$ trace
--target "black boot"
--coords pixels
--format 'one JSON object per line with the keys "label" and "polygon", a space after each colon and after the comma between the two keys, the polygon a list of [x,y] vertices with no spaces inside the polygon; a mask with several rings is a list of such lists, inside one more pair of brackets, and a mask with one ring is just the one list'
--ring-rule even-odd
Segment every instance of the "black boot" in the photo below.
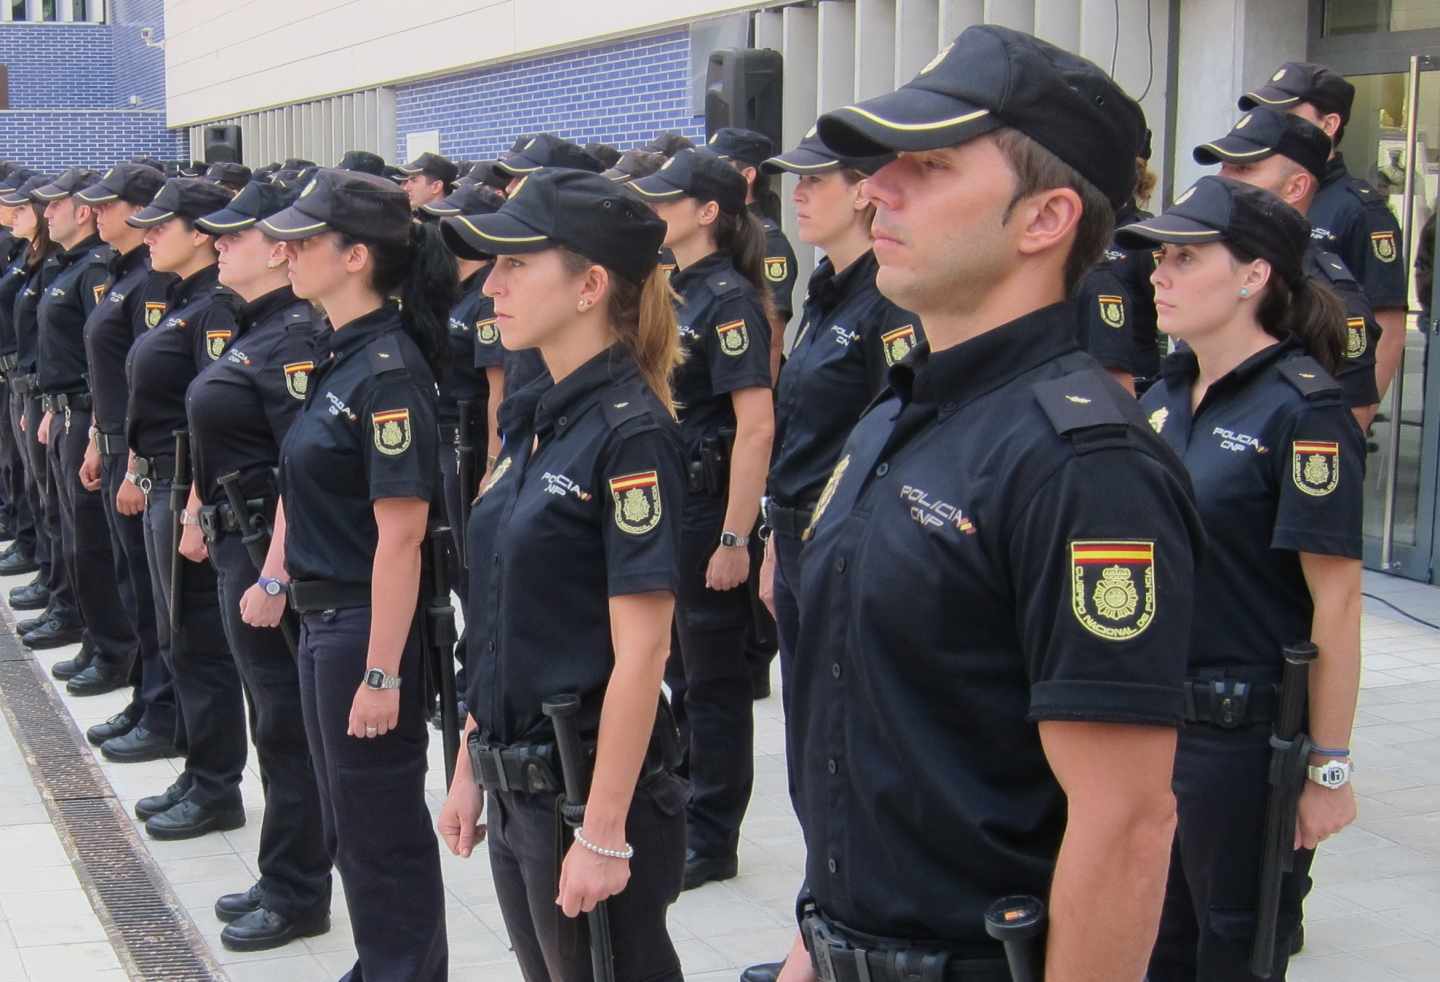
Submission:
{"label": "black boot", "polygon": [[130,733],[138,724],[140,714],[132,706],[99,724],[89,727],[86,732],[87,742],[98,747],[110,740]]}
{"label": "black boot", "polygon": [[264,901],[258,882],[245,892],[223,895],[216,901],[214,909],[217,918],[223,922],[228,923],[262,908]]}
{"label": "black boot", "polygon": [[135,807],[135,815],[142,821],[147,821],[154,816],[165,812],[179,804],[188,792],[191,780],[188,774],[182,773],[165,791],[158,795],[148,796],[139,800]]}
{"label": "black boot", "polygon": [[288,916],[263,907],[241,916],[227,925],[221,932],[222,945],[229,950],[247,952],[261,951],[280,947],[296,939],[323,934],[330,930],[330,917],[327,909],[304,915]]}
{"label": "black boot", "polygon": [[130,685],[130,677],[129,665],[121,666],[96,661],[68,681],[66,688],[68,693],[74,696],[91,696],[104,694]]}
{"label": "black boot", "polygon": [[[52,676],[58,680],[67,682],[79,676],[94,666],[95,660],[94,652],[89,645],[82,645],[80,651],[72,658],[56,662],[51,669]],[[22,635],[22,641],[28,645],[31,637],[39,636],[40,632],[49,629],[53,634],[54,630],[50,625],[56,621],[52,618],[40,626]],[[53,647],[59,645],[47,645],[43,644],[30,647]]]}
{"label": "black boot", "polygon": [[693,850],[687,850],[682,889],[687,891],[698,887],[708,882],[733,879],[738,873],[738,861],[735,855],[710,857],[703,856]]}
{"label": "black boot", "polygon": [[49,603],[50,595],[48,588],[42,582],[36,581],[11,590],[8,597],[10,606],[15,610],[45,610]]}
{"label": "black boot", "polygon": [[34,650],[48,649],[65,646],[79,642],[83,639],[83,627],[77,624],[69,624],[53,617],[39,627],[22,635],[21,640],[24,645]]}
{"label": "black boot", "polygon": [[131,763],[183,756],[175,746],[173,738],[155,733],[138,724],[131,731],[122,736],[106,741],[101,747],[101,754],[109,761]]}
{"label": "black boot", "polygon": [[41,613],[35,616],[18,620],[16,624],[16,633],[21,636],[36,629],[52,619],[52,613],[47,609],[42,609]]}
{"label": "black boot", "polygon": [[741,974],[741,982],[776,982],[785,962],[776,963],[764,963],[751,966],[745,969]]}
{"label": "black boot", "polygon": [[0,575],[9,576],[23,575],[39,571],[39,566],[33,555],[17,551],[9,557],[0,561]]}
{"label": "black boot", "polygon": [[198,803],[187,797],[169,809],[148,819],[145,824],[147,833],[154,839],[166,841],[194,838],[210,833],[237,829],[245,826],[246,818],[242,805],[237,801],[228,805]]}

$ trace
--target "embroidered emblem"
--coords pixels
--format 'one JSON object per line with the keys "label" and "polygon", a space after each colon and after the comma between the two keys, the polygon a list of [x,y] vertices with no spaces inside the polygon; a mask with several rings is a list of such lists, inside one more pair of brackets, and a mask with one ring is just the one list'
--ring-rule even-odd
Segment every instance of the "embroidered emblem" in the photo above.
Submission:
{"label": "embroidered emblem", "polygon": [[1174,200],[1174,205],[1179,205],[1183,204],[1191,198],[1195,192],[1196,188],[1193,185]]}
{"label": "embroidered emblem", "polygon": [[1388,263],[1396,261],[1397,253],[1393,231],[1371,232],[1372,248],[1375,255],[1380,261]]}
{"label": "embroidered emblem", "polygon": [[475,328],[477,341],[483,345],[492,346],[499,342],[500,338],[497,325],[497,318],[492,318],[476,321]]}
{"label": "embroidered emblem", "polygon": [[94,302],[97,306],[103,299],[107,290],[107,285],[104,284],[93,287]]}
{"label": "embroidered emblem", "polygon": [[726,355],[737,357],[745,352],[748,348],[749,341],[747,323],[742,319],[719,325],[715,328],[721,344],[721,349]]}
{"label": "embroidered emblem", "polygon": [[1161,433],[1169,414],[1169,410],[1165,407],[1161,407],[1150,414],[1148,421],[1153,431],[1158,434]]}
{"label": "embroidered emblem", "polygon": [[372,429],[375,448],[383,454],[396,457],[408,450],[412,442],[412,433],[409,408],[404,408],[372,413]]}
{"label": "embroidered emblem", "polygon": [[1332,493],[1339,484],[1339,457],[1340,451],[1338,442],[1297,440],[1292,443],[1292,479],[1297,488],[1304,493],[1316,497],[1323,497]]}
{"label": "embroidered emblem", "polygon": [[924,66],[918,74],[922,76],[927,74],[934,70],[944,59],[950,53],[955,43],[952,41],[940,50],[935,57]]}
{"label": "embroidered emblem", "polygon": [[482,496],[490,490],[505,474],[510,468],[512,461],[511,456],[507,456],[497,464],[491,472],[490,476],[482,485],[478,493],[477,497]]}
{"label": "embroidered emblem", "polygon": [[283,364],[286,388],[290,395],[297,400],[303,401],[308,393],[310,376],[314,368],[313,362],[309,361]]}
{"label": "embroidered emblem", "polygon": [[1346,324],[1346,335],[1345,358],[1354,359],[1361,357],[1368,349],[1368,338],[1364,318],[1348,318]]}
{"label": "embroidered emblem", "polygon": [[787,277],[789,270],[787,257],[765,257],[764,262],[764,271],[767,280],[774,283],[783,283]]}
{"label": "embroidered emblem", "polygon": [[1091,398],[1068,394],[1064,397],[1069,402],[1080,405],[1087,405],[1092,402]]}
{"label": "embroidered emblem", "polygon": [[1125,540],[1076,540],[1069,544],[1072,573],[1072,609],[1077,619],[1085,629],[1096,636],[1109,641],[1125,641],[1140,636],[1153,621],[1156,608],[1155,572],[1155,550],[1153,541]]}
{"label": "embroidered emblem", "polygon": [[167,305],[163,302],[146,302],[144,306],[145,314],[145,323],[147,328],[152,329],[160,324],[164,317]]}
{"label": "embroidered emblem", "polygon": [[828,507],[850,462],[850,456],[847,455],[840,460],[832,471],[818,501],[810,523],[802,536],[802,541],[807,541],[811,538],[816,527],[823,514]]}
{"label": "embroidered emblem", "polygon": [[1100,315],[1104,323],[1113,328],[1118,329],[1123,327],[1125,323],[1125,314],[1124,297],[1117,295],[1099,295],[1097,298]]}
{"label": "embroidered emblem", "polygon": [[622,532],[632,535],[641,535],[653,530],[660,522],[662,514],[661,499],[658,484],[658,471],[647,471],[613,478],[608,481],[615,507],[614,519],[617,526]]}
{"label": "embroidered emblem", "polygon": [[915,346],[915,332],[913,324],[908,324],[881,335],[886,364],[892,366],[905,358]]}
{"label": "embroidered emblem", "polygon": [[227,330],[219,331],[206,331],[206,350],[209,357],[212,361],[217,360],[224,351],[232,336],[232,332]]}

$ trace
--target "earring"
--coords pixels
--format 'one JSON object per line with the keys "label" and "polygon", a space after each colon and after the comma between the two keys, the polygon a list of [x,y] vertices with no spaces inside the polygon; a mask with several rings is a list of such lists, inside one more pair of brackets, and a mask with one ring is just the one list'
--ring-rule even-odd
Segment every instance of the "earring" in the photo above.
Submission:
{"label": "earring", "polygon": [[1242,299],[1249,297],[1249,292],[1248,288],[1242,287],[1239,291],[1239,295]]}
{"label": "earring", "polygon": [[578,310],[582,312],[586,310],[591,306],[591,302],[588,300],[581,300],[578,304]]}

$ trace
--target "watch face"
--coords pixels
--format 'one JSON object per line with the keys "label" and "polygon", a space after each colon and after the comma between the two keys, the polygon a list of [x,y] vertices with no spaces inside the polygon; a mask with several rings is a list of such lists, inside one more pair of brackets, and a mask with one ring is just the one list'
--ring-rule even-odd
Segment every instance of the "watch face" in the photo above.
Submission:
{"label": "watch face", "polygon": [[281,585],[278,580],[270,580],[265,583],[264,588],[265,592],[272,597],[277,596],[282,592]]}
{"label": "watch face", "polygon": [[385,677],[383,672],[379,669],[372,669],[366,673],[366,684],[371,687],[378,688],[383,685]]}

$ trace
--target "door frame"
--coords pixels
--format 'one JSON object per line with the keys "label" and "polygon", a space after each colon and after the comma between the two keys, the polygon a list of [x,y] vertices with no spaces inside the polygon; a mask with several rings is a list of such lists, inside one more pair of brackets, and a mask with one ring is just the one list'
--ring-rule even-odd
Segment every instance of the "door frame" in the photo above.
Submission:
{"label": "door frame", "polygon": [[1408,71],[1410,57],[1416,54],[1440,59],[1440,28],[1408,31],[1394,31],[1324,36],[1322,32],[1326,0],[1309,0],[1309,12],[1307,28],[1307,56],[1310,61],[1327,65],[1344,76],[1404,73]]}

